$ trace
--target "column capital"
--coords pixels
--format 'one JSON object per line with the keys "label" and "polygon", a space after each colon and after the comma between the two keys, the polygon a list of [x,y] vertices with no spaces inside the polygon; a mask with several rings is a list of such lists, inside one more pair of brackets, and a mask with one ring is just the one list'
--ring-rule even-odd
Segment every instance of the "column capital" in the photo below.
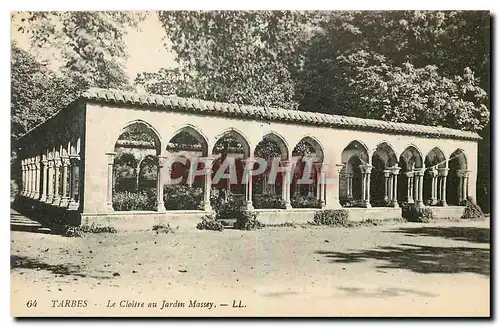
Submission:
{"label": "column capital", "polygon": [[457,170],[457,176],[460,177],[469,177],[469,175],[470,171],[464,170]]}
{"label": "column capital", "polygon": [[41,162],[43,165],[47,165],[48,161],[47,159],[42,159]]}
{"label": "column capital", "polygon": [[54,159],[54,165],[55,167],[59,167],[62,166],[62,161],[60,157],[58,157]]}
{"label": "column capital", "polygon": [[216,159],[212,156],[209,156],[201,158],[202,159],[201,162],[203,162],[204,166],[204,169],[208,170],[210,169],[211,171],[213,162]]}
{"label": "column capital", "polygon": [[414,171],[408,171],[406,172],[405,173],[406,177],[410,178],[413,177],[414,177]]}
{"label": "column capital", "polygon": [[70,164],[70,160],[69,156],[63,156],[60,158],[63,166],[68,166]]}
{"label": "column capital", "polygon": [[396,165],[394,166],[389,168],[389,169],[392,173],[394,175],[399,175],[400,171],[401,171],[401,167],[399,167]]}
{"label": "column capital", "polygon": [[438,169],[439,173],[439,176],[443,176],[445,177],[447,176],[450,169],[448,168],[440,168]]}
{"label": "column capital", "polygon": [[373,167],[371,164],[365,164],[363,165],[359,165],[360,170],[361,168],[362,173],[369,174],[370,174]]}
{"label": "column capital", "polygon": [[384,175],[384,177],[388,178],[392,172],[392,170],[388,169],[387,169],[383,171]]}
{"label": "column capital", "polygon": [[425,169],[423,168],[419,169],[417,169],[413,172],[415,172],[415,175],[420,176],[424,176],[425,172]]}
{"label": "column capital", "polygon": [[438,169],[434,166],[431,167],[427,170],[430,176],[435,177],[438,175]]}
{"label": "column capital", "polygon": [[114,159],[116,155],[116,153],[114,152],[110,152],[106,153],[106,154],[108,158],[108,164],[111,165],[114,163]]}

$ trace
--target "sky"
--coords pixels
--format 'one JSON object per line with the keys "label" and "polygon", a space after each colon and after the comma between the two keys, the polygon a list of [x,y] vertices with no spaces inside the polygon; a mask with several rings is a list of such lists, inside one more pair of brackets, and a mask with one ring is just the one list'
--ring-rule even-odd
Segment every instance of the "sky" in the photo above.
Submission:
{"label": "sky", "polygon": [[[151,12],[139,26],[139,29],[129,28],[126,36],[124,40],[128,48],[128,58],[126,62],[125,70],[131,81],[133,81],[137,74],[141,72],[155,72],[162,68],[172,68],[176,66],[175,57],[175,53],[166,47],[164,39],[166,35],[155,12]],[[11,23],[11,34],[12,40],[15,40],[22,49],[33,52],[34,50],[30,46],[30,40],[28,35],[22,33],[17,30],[18,22],[22,16],[16,16]],[[59,60],[58,55],[51,51],[37,51],[36,55],[40,60],[49,62],[49,67],[56,68]]]}

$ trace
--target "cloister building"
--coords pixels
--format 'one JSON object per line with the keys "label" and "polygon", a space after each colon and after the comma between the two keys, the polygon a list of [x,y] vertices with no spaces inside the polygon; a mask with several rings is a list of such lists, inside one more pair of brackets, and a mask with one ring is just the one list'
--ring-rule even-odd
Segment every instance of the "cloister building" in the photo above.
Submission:
{"label": "cloister building", "polygon": [[[215,168],[230,155],[239,167],[236,186],[219,180],[217,188],[226,187],[236,194],[240,194],[245,209],[260,211],[259,220],[266,223],[301,222],[311,221],[316,210],[345,208],[350,211],[351,219],[401,218],[401,204],[411,203],[432,208],[437,216],[454,217],[462,215],[465,198],[476,196],[477,156],[477,143],[480,138],[476,133],[452,129],[308,112],[222,103],[171,96],[162,96],[94,88],[87,91],[77,100],[20,138],[17,147],[22,172],[21,199],[42,210],[56,210],[76,219],[81,224],[97,223],[127,229],[151,228],[154,224],[170,222],[178,225],[195,226],[201,216],[212,210],[210,203]],[[183,210],[171,210],[165,201],[164,186],[177,177],[188,187],[200,187],[200,206]],[[271,172],[267,171],[260,175],[245,174],[245,170],[252,170],[257,151],[264,140],[275,145],[281,164],[275,184],[266,183]],[[148,188],[154,191],[154,203],[146,210],[117,210],[113,203],[115,195],[128,189]],[[294,168],[308,156],[312,163],[313,184],[301,185]],[[284,204],[282,208],[257,208],[256,193],[280,197]],[[197,167],[209,173],[186,179],[186,168],[197,157],[205,159]],[[316,199],[319,207],[311,208],[294,207],[293,199],[301,196]],[[188,164],[165,165],[172,158],[181,155]],[[232,140],[221,153],[218,149],[224,136]],[[135,130],[148,137],[127,139]],[[307,147],[307,155],[297,150],[301,144]]]}

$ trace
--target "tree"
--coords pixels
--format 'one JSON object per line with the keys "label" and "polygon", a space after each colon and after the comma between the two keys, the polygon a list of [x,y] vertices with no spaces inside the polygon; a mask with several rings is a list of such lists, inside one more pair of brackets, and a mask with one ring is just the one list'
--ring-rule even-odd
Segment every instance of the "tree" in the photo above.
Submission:
{"label": "tree", "polygon": [[178,11],[174,12],[160,12],[159,18],[173,44],[173,49],[178,55],[178,61],[183,74],[188,76],[197,96],[209,100],[265,106],[277,106],[287,108],[296,108],[296,103],[293,98],[295,85],[292,77],[293,67],[298,64],[297,57],[301,49],[301,35],[307,32],[308,14],[297,12],[269,11]]}

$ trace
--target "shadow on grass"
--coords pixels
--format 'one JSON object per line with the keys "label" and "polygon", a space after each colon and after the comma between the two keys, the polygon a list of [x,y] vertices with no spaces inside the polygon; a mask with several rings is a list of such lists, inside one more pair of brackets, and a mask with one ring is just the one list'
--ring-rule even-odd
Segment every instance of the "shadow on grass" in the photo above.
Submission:
{"label": "shadow on grass", "polygon": [[387,231],[387,233],[403,233],[408,235],[406,236],[420,236],[439,237],[461,241],[467,241],[473,243],[490,243],[490,228],[470,227],[459,227],[455,226],[445,227],[429,227],[425,227],[409,228],[400,228],[395,230]]}
{"label": "shadow on grass", "polygon": [[18,269],[24,269],[43,270],[48,271],[56,275],[72,276],[85,278],[86,277],[101,279],[108,279],[113,278],[108,276],[92,276],[85,274],[81,273],[80,266],[76,265],[62,265],[64,264],[53,265],[42,262],[36,259],[25,257],[23,256],[11,255],[11,270]]}
{"label": "shadow on grass", "polygon": [[465,272],[474,273],[486,276],[490,276],[490,253],[489,249],[463,247],[442,247],[426,246],[407,244],[403,244],[400,246],[387,246],[369,250],[364,250],[357,252],[316,251],[315,253],[323,255],[330,259],[330,263],[358,263],[370,260],[384,261],[375,267],[383,269],[405,269],[419,273],[461,273]]}

